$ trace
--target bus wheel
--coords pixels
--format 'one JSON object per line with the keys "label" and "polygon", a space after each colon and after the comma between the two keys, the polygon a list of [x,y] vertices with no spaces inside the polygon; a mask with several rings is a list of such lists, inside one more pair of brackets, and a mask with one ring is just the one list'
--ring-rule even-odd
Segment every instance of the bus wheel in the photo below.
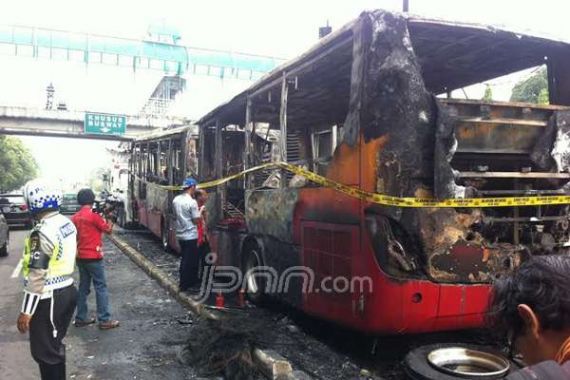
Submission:
{"label": "bus wheel", "polygon": [[263,266],[263,262],[261,254],[261,250],[257,244],[253,243],[254,244],[248,244],[244,251],[242,270],[243,270],[245,290],[248,299],[254,303],[259,303],[263,301],[265,294],[266,279],[262,276],[256,275],[256,268],[259,268]]}
{"label": "bus wheel", "polygon": [[163,249],[166,253],[170,251],[169,240],[169,235],[168,224],[163,219],[161,230],[161,241]]}
{"label": "bus wheel", "polygon": [[405,370],[410,379],[421,380],[446,380],[469,379],[491,380],[504,378],[514,366],[507,358],[497,351],[484,346],[456,343],[449,344],[433,344],[418,347],[407,354],[404,363]]}
{"label": "bus wheel", "polygon": [[120,207],[118,213],[118,218],[117,223],[121,228],[125,228],[126,224],[126,215],[125,211],[123,207]]}

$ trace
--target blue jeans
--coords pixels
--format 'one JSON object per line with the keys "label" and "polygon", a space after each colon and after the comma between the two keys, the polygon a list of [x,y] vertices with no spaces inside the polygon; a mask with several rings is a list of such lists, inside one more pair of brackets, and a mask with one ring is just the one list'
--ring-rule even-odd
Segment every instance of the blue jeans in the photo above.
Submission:
{"label": "blue jeans", "polygon": [[87,304],[87,298],[90,293],[91,282],[93,282],[96,294],[97,318],[99,322],[104,322],[109,321],[110,317],[107,286],[106,283],[103,260],[89,261],[84,261],[78,260],[77,265],[79,269],[80,279],[77,304],[76,320],[86,321],[88,309]]}

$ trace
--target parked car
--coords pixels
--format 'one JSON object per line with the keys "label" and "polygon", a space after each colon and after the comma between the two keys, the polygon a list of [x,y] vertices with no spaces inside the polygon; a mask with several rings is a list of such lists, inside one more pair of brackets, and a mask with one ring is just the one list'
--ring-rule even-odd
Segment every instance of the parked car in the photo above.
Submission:
{"label": "parked car", "polygon": [[11,194],[0,194],[0,207],[9,226],[19,225],[23,225],[30,228],[33,224],[33,217],[29,211],[23,195],[20,193],[13,193]]}
{"label": "parked car", "polygon": [[8,224],[4,216],[0,211],[0,257],[4,257],[8,255],[9,230]]}
{"label": "parked car", "polygon": [[67,193],[62,196],[64,197],[63,198],[62,203],[60,207],[60,211],[62,214],[66,214],[71,215],[77,212],[81,207],[78,202],[77,199],[77,194],[73,193]]}

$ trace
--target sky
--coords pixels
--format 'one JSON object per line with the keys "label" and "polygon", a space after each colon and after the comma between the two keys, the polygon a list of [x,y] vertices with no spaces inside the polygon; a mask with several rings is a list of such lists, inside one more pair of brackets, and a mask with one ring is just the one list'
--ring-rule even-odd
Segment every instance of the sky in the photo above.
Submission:
{"label": "sky", "polygon": [[[4,5],[0,17],[0,24],[33,26],[142,39],[150,23],[164,23],[178,28],[182,37],[181,43],[185,45],[289,58],[299,55],[317,41],[318,27],[328,23],[336,30],[364,10],[380,8],[396,11],[401,10],[402,0],[278,0],[211,0],[207,1],[177,0],[148,1],[118,0],[85,1],[81,0],[20,0]],[[43,107],[45,103],[45,88],[51,81],[56,89],[56,99],[66,103],[70,109],[133,114],[138,112],[160,79],[160,72],[140,71],[135,74],[129,69],[104,66],[61,63],[0,55],[0,104]],[[519,1],[511,0],[410,0],[410,13],[430,17],[498,25],[521,31],[529,31],[570,41],[570,30],[566,20],[570,12],[570,2],[566,0]],[[111,143],[81,140],[29,137],[22,137],[23,142],[30,148],[40,165],[43,176],[77,180],[98,167],[109,165],[109,157],[103,152]],[[249,82],[192,77],[188,79],[188,87],[176,108],[177,112],[196,119],[224,100],[247,87]],[[493,84],[494,95],[498,98],[508,98],[513,81],[527,75],[527,71],[516,78],[500,80]],[[471,89],[473,97],[481,97],[483,87]]]}

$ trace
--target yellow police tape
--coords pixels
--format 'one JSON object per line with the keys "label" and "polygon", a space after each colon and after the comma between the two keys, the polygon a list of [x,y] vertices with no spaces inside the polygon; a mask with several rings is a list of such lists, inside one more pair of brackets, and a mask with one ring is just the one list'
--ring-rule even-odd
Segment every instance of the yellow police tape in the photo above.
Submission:
{"label": "yellow police tape", "polygon": [[[398,197],[369,192],[331,180],[298,166],[280,162],[278,163],[269,163],[250,168],[230,176],[215,180],[202,183],[197,187],[201,189],[215,187],[253,172],[265,169],[273,169],[280,168],[304,177],[308,180],[322,186],[330,188],[352,197],[372,203],[388,206],[415,208],[477,208],[500,207],[556,205],[570,204],[570,195],[540,196],[505,197],[479,198],[447,199],[440,200],[431,198]],[[181,190],[181,186],[159,186],[168,190]]]}

